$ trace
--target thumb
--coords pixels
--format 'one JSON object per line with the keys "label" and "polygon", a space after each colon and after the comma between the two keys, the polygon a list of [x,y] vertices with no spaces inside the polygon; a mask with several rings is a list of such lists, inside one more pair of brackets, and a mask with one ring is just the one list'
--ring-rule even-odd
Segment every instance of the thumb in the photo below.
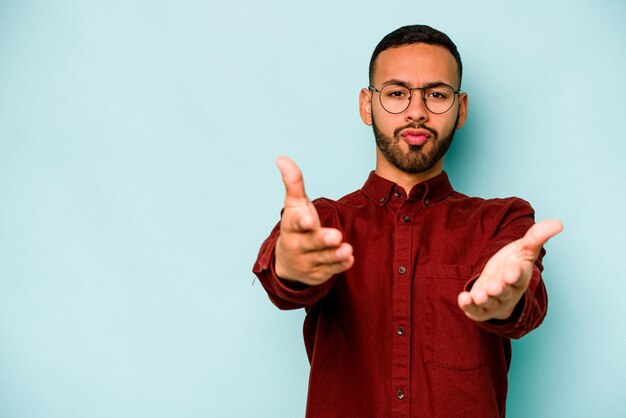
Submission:
{"label": "thumb", "polygon": [[534,225],[528,230],[522,239],[521,245],[524,251],[535,258],[539,255],[542,247],[548,240],[562,231],[563,227],[562,223],[557,220],[545,220]]}
{"label": "thumb", "polygon": [[292,160],[285,156],[281,156],[275,161],[281,173],[282,178],[286,191],[286,200],[291,199],[307,199],[304,188],[303,176],[299,168]]}

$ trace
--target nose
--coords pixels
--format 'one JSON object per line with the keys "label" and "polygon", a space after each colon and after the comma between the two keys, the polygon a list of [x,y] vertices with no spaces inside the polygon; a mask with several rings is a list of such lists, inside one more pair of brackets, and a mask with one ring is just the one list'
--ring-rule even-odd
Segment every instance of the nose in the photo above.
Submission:
{"label": "nose", "polygon": [[417,121],[421,120],[424,121],[428,120],[429,113],[427,108],[423,99],[423,90],[416,89],[411,92],[412,94],[410,103],[404,113],[406,121]]}

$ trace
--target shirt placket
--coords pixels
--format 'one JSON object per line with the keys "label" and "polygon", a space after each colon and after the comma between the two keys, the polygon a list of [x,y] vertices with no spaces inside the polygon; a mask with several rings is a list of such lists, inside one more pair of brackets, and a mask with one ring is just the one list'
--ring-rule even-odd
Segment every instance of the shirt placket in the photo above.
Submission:
{"label": "shirt placket", "polygon": [[411,348],[410,344],[411,338],[410,334],[411,328],[411,290],[413,273],[412,269],[413,265],[411,261],[412,249],[412,238],[413,216],[415,212],[416,201],[405,200],[396,213],[394,221],[395,225],[393,263],[394,274],[393,279],[393,327],[392,372],[393,418],[410,417],[410,366]]}

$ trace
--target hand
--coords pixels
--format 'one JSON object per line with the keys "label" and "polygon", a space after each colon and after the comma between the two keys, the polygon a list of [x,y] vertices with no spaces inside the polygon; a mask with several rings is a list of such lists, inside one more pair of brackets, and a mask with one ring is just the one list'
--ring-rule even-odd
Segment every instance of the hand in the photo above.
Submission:
{"label": "hand", "polygon": [[295,281],[310,285],[322,284],[333,276],[350,268],[354,264],[353,250],[350,244],[342,242],[342,235],[339,230],[332,228],[322,228],[317,212],[314,206],[305,194],[302,174],[296,164],[287,157],[279,157],[276,162],[281,173],[286,192],[285,203],[280,225],[280,234],[276,246],[275,270],[277,275],[284,280]]}
{"label": "hand", "polygon": [[471,290],[460,293],[458,297],[458,305],[470,319],[477,321],[496,319],[504,320],[510,317],[515,307],[528,287],[532,275],[534,263],[539,255],[542,247],[550,238],[561,232],[563,225],[557,220],[548,220],[533,225],[522,238],[505,246],[494,255],[487,263],[481,274],[474,284]]}

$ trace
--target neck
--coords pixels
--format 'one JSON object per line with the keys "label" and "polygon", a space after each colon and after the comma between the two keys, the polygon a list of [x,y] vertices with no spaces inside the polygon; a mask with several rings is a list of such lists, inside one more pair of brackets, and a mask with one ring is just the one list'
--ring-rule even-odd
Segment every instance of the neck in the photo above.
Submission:
{"label": "neck", "polygon": [[437,176],[443,171],[443,158],[438,161],[430,168],[424,172],[416,173],[407,172],[400,169],[391,164],[381,155],[377,155],[375,172],[379,176],[395,183],[402,187],[408,195],[410,191],[415,185]]}

